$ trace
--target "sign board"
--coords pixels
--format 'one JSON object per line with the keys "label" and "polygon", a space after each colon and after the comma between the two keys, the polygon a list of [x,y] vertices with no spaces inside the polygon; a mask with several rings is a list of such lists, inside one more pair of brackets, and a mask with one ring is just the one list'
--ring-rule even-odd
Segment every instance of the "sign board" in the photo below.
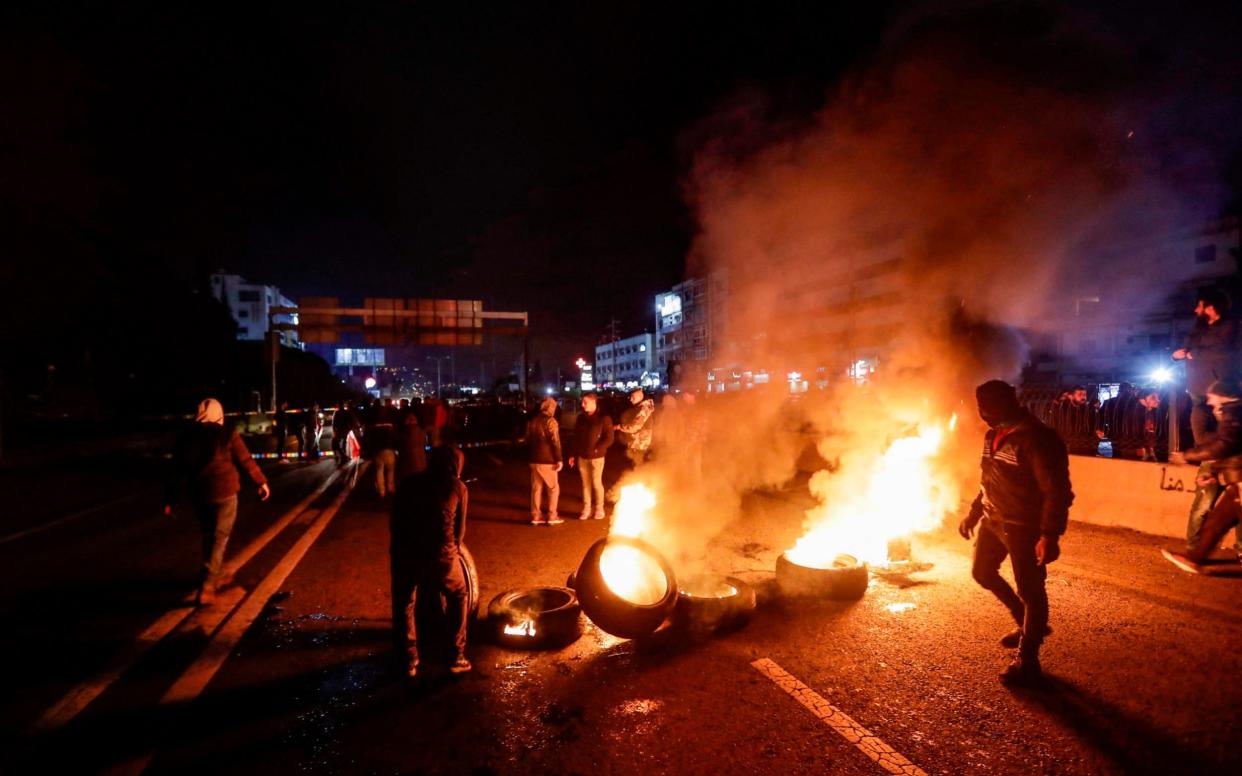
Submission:
{"label": "sign board", "polygon": [[362,320],[367,344],[382,345],[412,344],[423,345],[481,345],[483,336],[482,302],[478,300],[367,298],[363,306],[367,311]]}
{"label": "sign board", "polygon": [[[303,343],[324,344],[331,344],[339,341],[338,316],[330,314],[311,314],[299,313],[296,319],[298,326],[298,336]],[[338,307],[338,299],[334,297],[302,297],[299,301],[299,306],[314,309],[329,309]]]}
{"label": "sign board", "polygon": [[385,366],[386,351],[382,348],[336,348],[335,353],[335,366]]}

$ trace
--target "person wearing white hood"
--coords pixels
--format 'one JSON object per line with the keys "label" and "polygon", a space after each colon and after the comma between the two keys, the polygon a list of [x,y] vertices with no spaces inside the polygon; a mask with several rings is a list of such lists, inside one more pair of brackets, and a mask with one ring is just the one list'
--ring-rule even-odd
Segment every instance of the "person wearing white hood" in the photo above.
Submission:
{"label": "person wearing white hood", "polygon": [[266,479],[235,429],[225,427],[223,408],[217,400],[209,397],[199,404],[194,423],[180,435],[173,453],[174,470],[169,485],[163,513],[170,515],[183,485],[188,486],[188,494],[202,532],[203,565],[196,602],[203,607],[214,603],[217,588],[227,585],[231,580],[221,576],[224,552],[237,515],[237,495],[240,489],[239,469],[244,469],[248,476],[257,486],[260,499],[265,501],[270,495],[270,489]]}

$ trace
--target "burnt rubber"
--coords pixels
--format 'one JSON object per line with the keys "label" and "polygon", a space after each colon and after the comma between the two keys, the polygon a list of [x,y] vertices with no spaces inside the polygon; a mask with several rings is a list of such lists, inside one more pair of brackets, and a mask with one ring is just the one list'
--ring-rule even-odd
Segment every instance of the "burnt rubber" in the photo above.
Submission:
{"label": "burnt rubber", "polygon": [[[551,586],[513,589],[497,595],[489,604],[487,619],[489,631],[495,643],[505,647],[517,649],[556,649],[573,642],[581,635],[579,602],[576,593],[570,588]],[[533,622],[533,635],[505,633],[505,626],[517,625],[526,620]]]}
{"label": "burnt rubber", "polygon": [[[680,630],[694,636],[706,636],[739,628],[746,624],[756,608],[756,594],[753,587],[737,578],[718,575],[699,575],[682,581],[677,604],[673,617],[673,626]],[[705,594],[728,585],[735,591],[730,595],[719,596]]]}
{"label": "burnt rubber", "polygon": [[[575,575],[576,590],[582,610],[596,626],[610,634],[622,638],[640,638],[654,633],[672,613],[677,603],[677,583],[672,567],[651,545],[640,540],[624,537],[607,537],[596,542],[588,550]],[[658,564],[665,577],[666,589],[662,598],[652,604],[637,604],[623,598],[612,591],[603,579],[600,563],[603,552],[610,545],[623,545],[633,547],[648,556]]]}
{"label": "burnt rubber", "polygon": [[838,554],[831,568],[818,568],[799,565],[791,561],[783,554],[778,557],[776,564],[776,579],[782,594],[795,597],[815,597],[839,600],[852,600],[860,598],[865,594],[869,583],[869,572],[865,563],[860,563],[852,556]]}

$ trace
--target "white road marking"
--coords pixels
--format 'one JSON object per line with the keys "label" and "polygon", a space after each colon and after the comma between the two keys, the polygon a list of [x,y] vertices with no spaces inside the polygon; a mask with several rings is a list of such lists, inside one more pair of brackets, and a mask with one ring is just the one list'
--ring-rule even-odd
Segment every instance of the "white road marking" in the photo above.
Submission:
{"label": "white road marking", "polygon": [[866,729],[773,661],[766,657],[750,663],[754,668],[767,677],[806,708],[814,715],[888,772],[905,776],[928,776],[925,772]]}
{"label": "white road marking", "polygon": [[[166,637],[194,612],[195,608],[191,606],[170,610],[153,622],[113,659],[105,670],[72,688],[36,720],[28,730],[32,733],[51,731],[63,726],[79,714],[143,657],[149,650]],[[314,491],[285,513],[262,534],[254,539],[233,558],[224,564],[223,572],[234,573],[260,551],[293,520],[305,511],[341,473],[339,469],[330,474]],[[210,633],[240,600],[240,595],[232,595],[232,591],[225,591],[210,612],[222,615],[206,630]]]}
{"label": "white road marking", "polygon": [[160,705],[188,702],[200,695],[210,681],[217,673],[242,637],[280,587],[333,519],[356,484],[358,468],[351,470],[355,476],[345,486],[330,506],[324,509],[277,565],[246,599],[214,636],[202,655],[186,670],[161,698]]}

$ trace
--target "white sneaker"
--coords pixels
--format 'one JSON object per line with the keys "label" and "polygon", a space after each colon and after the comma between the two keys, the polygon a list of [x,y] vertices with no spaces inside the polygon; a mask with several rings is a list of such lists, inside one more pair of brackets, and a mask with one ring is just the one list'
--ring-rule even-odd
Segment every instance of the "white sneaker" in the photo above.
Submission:
{"label": "white sneaker", "polygon": [[606,517],[605,513],[603,509],[600,509],[595,511],[592,515],[593,519],[600,520],[604,520]]}
{"label": "white sneaker", "polygon": [[563,523],[565,521],[556,515],[550,515],[544,522],[544,524],[549,525],[558,525]]}
{"label": "white sneaker", "polygon": [[532,516],[530,523],[533,526],[537,526],[546,524],[546,520],[540,516]]}
{"label": "white sneaker", "polygon": [[578,517],[579,520],[586,520],[591,519],[591,512],[587,511],[583,511]]}

